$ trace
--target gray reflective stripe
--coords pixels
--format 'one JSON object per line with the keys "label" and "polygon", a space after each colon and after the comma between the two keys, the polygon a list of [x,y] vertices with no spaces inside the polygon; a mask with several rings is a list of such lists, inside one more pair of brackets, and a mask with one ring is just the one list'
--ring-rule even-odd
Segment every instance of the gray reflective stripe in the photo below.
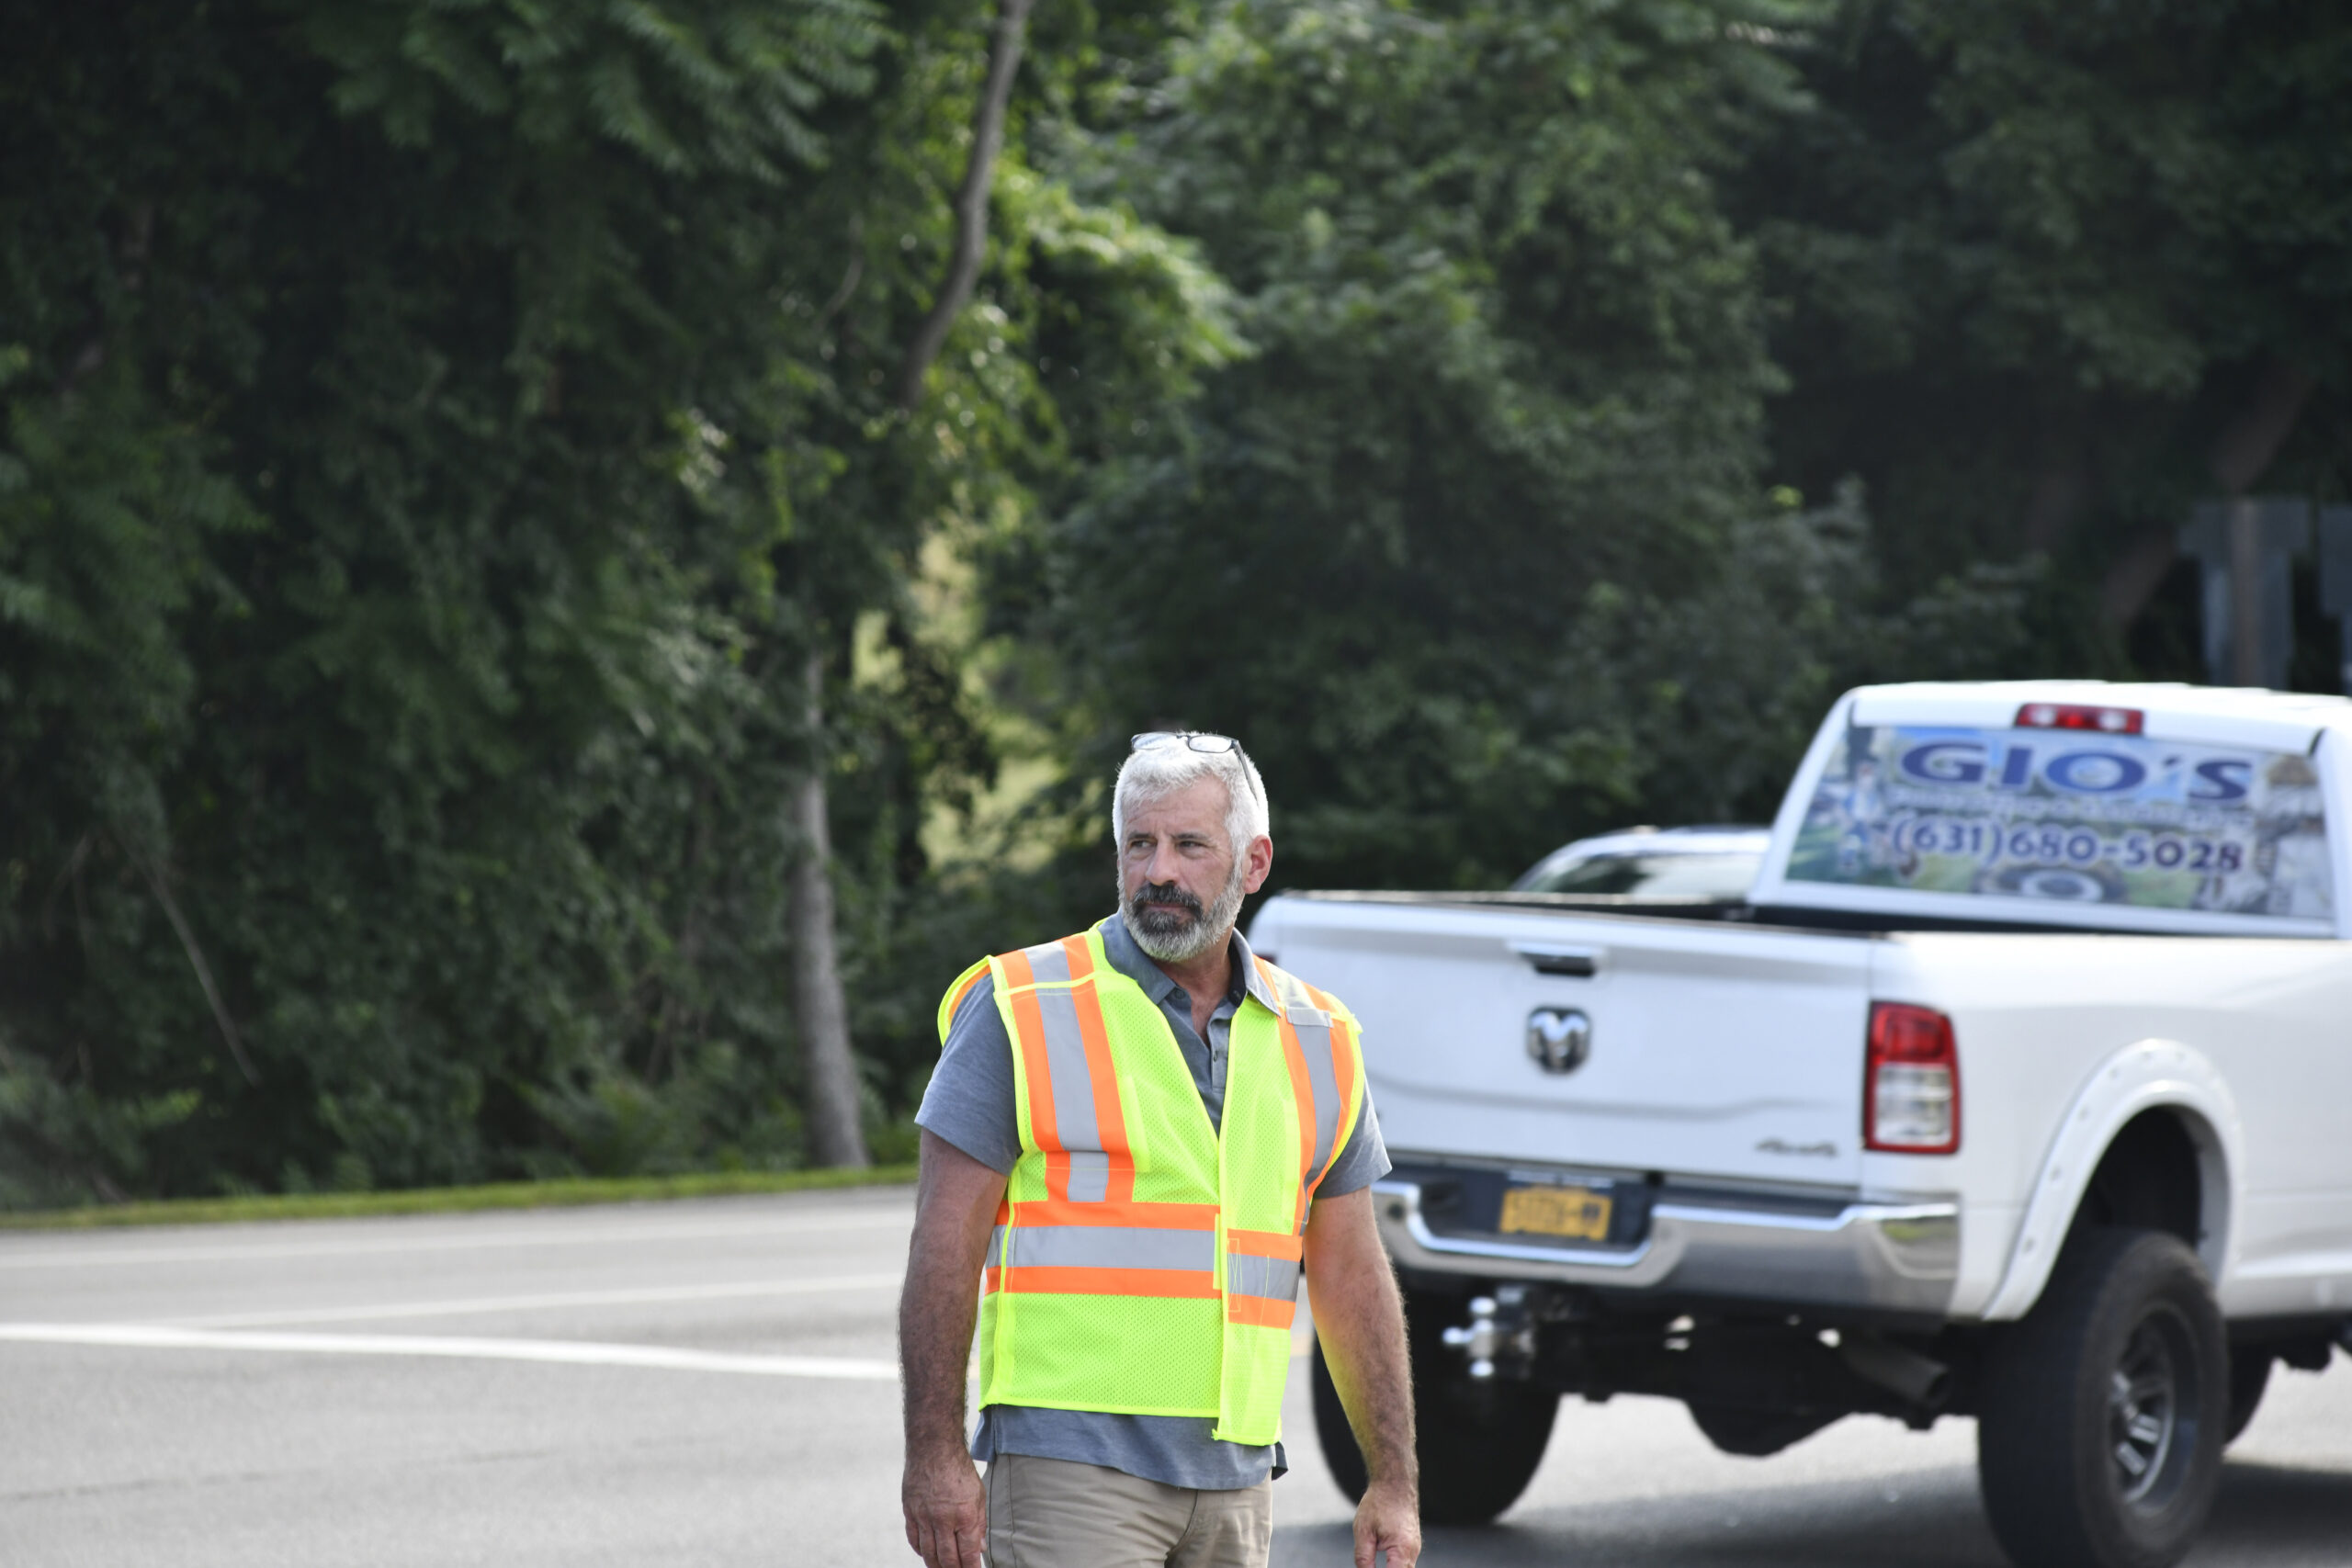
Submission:
{"label": "gray reflective stripe", "polygon": [[1101,1150],[1093,1089],[1071,989],[1040,987],[1034,992],[1044,1030],[1057,1132],[1064,1148],[1071,1150]]}
{"label": "gray reflective stripe", "polygon": [[1296,977],[1276,970],[1283,1014],[1295,1032],[1307,1069],[1317,1139],[1306,1177],[1310,1181],[1319,1176],[1332,1156],[1340,1133],[1339,1122],[1344,1108],[1340,1102],[1332,1059],[1331,1032],[1333,1015],[1314,1006],[1312,998]]}
{"label": "gray reflective stripe", "polygon": [[1102,1201],[1107,1198],[1110,1160],[1106,1152],[1076,1148],[1069,1153],[1070,1168],[1068,1198],[1076,1201]]}
{"label": "gray reflective stripe", "polygon": [[1068,984],[1070,977],[1068,952],[1057,942],[1027,948],[1022,951],[1030,964],[1035,982]]}
{"label": "gray reflective stripe", "polygon": [[1065,1225],[1024,1226],[1016,1224],[1012,1232],[1011,1262],[1015,1266],[1100,1268],[1211,1271],[1215,1264],[1216,1236],[1212,1231],[1169,1230],[1142,1227]]}
{"label": "gray reflective stripe", "polygon": [[1331,1157],[1338,1131],[1340,1100],[1332,1057],[1331,1025],[1327,1021],[1310,1024],[1294,1021],[1315,1100],[1316,1149],[1306,1174],[1310,1182],[1320,1176]]}
{"label": "gray reflective stripe", "polygon": [[1227,1293],[1295,1301],[1300,1274],[1299,1262],[1228,1251],[1227,1255]]}
{"label": "gray reflective stripe", "polygon": [[1317,1006],[1305,985],[1295,976],[1283,975],[1281,995],[1283,1012],[1296,1024],[1327,1023],[1332,1015]]}

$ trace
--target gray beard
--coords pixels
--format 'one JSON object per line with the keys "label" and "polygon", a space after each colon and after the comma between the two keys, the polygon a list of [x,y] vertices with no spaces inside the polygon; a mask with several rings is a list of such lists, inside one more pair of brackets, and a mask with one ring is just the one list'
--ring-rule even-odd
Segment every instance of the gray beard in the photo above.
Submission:
{"label": "gray beard", "polygon": [[[1204,911],[1193,895],[1172,885],[1144,885],[1134,898],[1121,903],[1122,922],[1145,954],[1161,964],[1185,964],[1196,959],[1228,939],[1245,895],[1246,863],[1237,858],[1232,876],[1213,905]],[[1183,911],[1173,913],[1146,908],[1148,901],[1180,903]]]}

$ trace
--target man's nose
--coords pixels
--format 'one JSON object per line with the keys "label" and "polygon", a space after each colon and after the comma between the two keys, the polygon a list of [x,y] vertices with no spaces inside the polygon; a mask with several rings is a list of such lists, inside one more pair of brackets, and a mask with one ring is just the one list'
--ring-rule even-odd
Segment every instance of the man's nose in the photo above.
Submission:
{"label": "man's nose", "polygon": [[1155,847],[1143,873],[1145,882],[1157,885],[1165,885],[1177,881],[1178,860],[1172,846],[1163,844]]}

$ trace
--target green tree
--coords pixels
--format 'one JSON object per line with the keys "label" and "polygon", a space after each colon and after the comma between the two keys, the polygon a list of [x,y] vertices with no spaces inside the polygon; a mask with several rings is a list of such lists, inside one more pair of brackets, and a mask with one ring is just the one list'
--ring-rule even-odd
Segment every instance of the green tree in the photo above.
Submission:
{"label": "green tree", "polygon": [[[28,613],[12,618],[6,776],[11,1140],[94,1180],[168,1190],[214,1180],[416,1181],[509,1169],[552,1092],[616,1037],[659,1053],[687,908],[720,879],[673,862],[714,799],[739,807],[717,827],[739,872],[779,856],[759,774],[787,773],[798,738],[767,708],[746,627],[761,626],[759,553],[785,522],[786,480],[815,457],[790,439],[802,390],[778,363],[767,298],[797,257],[763,209],[815,180],[826,96],[862,94],[884,29],[870,6],[816,0],[783,6],[532,8],[17,6],[10,17],[7,258],[14,474],[0,540]],[[137,1141],[100,1137],[122,1105],[142,1107]]]}
{"label": "green tree", "polygon": [[[1055,403],[1022,367],[1025,322],[1056,312],[1119,332],[1192,312],[1198,291],[1164,242],[1012,166],[1016,242],[955,318],[920,417],[907,418],[889,377],[938,295],[992,9],[844,0],[444,6],[280,0],[189,7],[122,3],[7,9],[0,300],[8,445],[0,457],[0,1201],[71,1192],[382,1183],[807,1156],[790,886],[812,850],[784,807],[814,766],[851,784],[831,815],[852,992],[891,960],[894,919],[923,869],[900,852],[930,803],[968,793],[991,760],[905,602],[922,539],[951,513],[986,518],[1062,461]],[[879,614],[899,668],[810,719],[810,670],[845,688],[854,626]],[[900,1092],[888,1039],[864,1111]]]}
{"label": "green tree", "polygon": [[1476,885],[1510,874],[1565,829],[1634,810],[1645,781],[1634,711],[1579,675],[1577,626],[1595,602],[1645,604],[1719,572],[1730,525],[1758,507],[1763,398],[1775,388],[1748,249],[1719,208],[1714,185],[1744,140],[1789,106],[1790,73],[1741,35],[1786,16],[1778,6],[1563,5],[1502,0],[1441,6],[1234,0],[1106,107],[1063,154],[1080,186],[1130,192],[1145,217],[1196,240],[1233,288],[1250,356],[1218,373],[1198,401],[1163,415],[1151,450],[1100,462],[1046,534],[998,564],[1008,626],[1025,613],[1061,650],[1085,766],[1104,771],[1128,730],[1179,721],[1244,736],[1278,804],[1284,883]]}
{"label": "green tree", "polygon": [[2142,670],[2199,680],[2190,573],[2174,564],[2172,538],[2197,497],[2262,488],[2335,498],[2346,492],[2352,220],[2344,151],[2352,141],[2352,21],[2335,10],[2283,0],[2130,0],[2095,6],[2018,0],[1961,6],[1854,0],[1833,25],[1783,35],[1774,51],[1801,71],[1817,112],[1781,118],[1732,195],[1733,209],[1756,236],[1780,313],[1773,345],[1792,383],[1771,414],[1775,471],[1813,494],[1849,472],[1867,479],[1892,573],[1917,584],[1971,561],[2042,555],[2064,587],[2034,636],[2040,669]]}
{"label": "green tree", "polygon": [[[1182,722],[1241,734],[1272,786],[1285,884],[1493,885],[1579,829],[1762,813],[1831,693],[1864,678],[2193,668],[2186,579],[2167,543],[2192,495],[2256,485],[2341,496],[2350,28],[2282,0],[1934,7],[1906,0],[111,0],[67,9],[0,0],[0,1200],[858,1157],[858,1133],[893,1148],[929,1066],[936,988],[977,953],[1054,933],[1101,907],[1100,788],[1132,729]],[[1005,828],[992,790],[1008,744],[1058,780]],[[943,821],[1021,838],[1021,856],[932,863]]]}

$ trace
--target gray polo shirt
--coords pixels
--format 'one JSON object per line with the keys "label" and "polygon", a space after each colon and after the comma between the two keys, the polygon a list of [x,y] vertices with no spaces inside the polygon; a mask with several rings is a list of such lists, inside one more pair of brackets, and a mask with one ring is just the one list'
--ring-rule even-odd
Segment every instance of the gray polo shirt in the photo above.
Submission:
{"label": "gray polo shirt", "polygon": [[[985,1461],[1002,1452],[1099,1464],[1172,1485],[1217,1490],[1252,1486],[1287,1468],[1281,1444],[1255,1447],[1216,1440],[1212,1417],[1169,1417],[994,1404],[984,1407],[972,1444],[973,1458]],[[960,1004],[916,1119],[918,1124],[1001,1173],[1010,1173],[1020,1155],[1011,1040],[994,1003],[993,981],[985,975]],[[1278,1012],[1279,1002],[1255,970],[1248,945],[1238,931],[1232,938],[1234,985],[1211,1015],[1206,1042],[1193,1030],[1189,995],[1142,952],[1116,916],[1100,924],[1110,964],[1142,987],[1166,1016],[1213,1123],[1221,1125],[1231,1021],[1247,991]],[[1317,1192],[1323,1197],[1361,1190],[1390,1169],[1367,1086],[1355,1126]]]}

